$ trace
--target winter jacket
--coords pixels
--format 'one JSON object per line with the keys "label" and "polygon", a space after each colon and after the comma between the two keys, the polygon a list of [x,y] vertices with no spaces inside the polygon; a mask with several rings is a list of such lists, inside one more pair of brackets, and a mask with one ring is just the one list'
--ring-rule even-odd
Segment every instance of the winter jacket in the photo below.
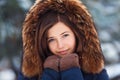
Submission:
{"label": "winter jacket", "polygon": [[[62,80],[108,80],[108,77],[105,69],[103,69],[104,67],[104,60],[102,52],[100,45],[100,43],[96,29],[95,25],[89,12],[87,9],[80,0],[36,0],[35,4],[31,7],[27,15],[23,24],[22,34],[23,44],[23,49],[24,51],[22,59],[21,69],[21,73],[19,77],[19,80],[36,80],[37,77],[33,77],[34,76],[38,75],[42,76],[42,79],[45,80],[56,80],[57,76],[59,76],[58,73],[53,70],[51,70],[47,69],[43,70],[43,63],[41,57],[37,52],[36,54],[35,41],[36,37],[35,36],[38,23],[39,20],[41,16],[43,16],[47,11],[52,10],[57,12],[63,14],[67,15],[69,20],[75,24],[77,25],[72,27],[77,27],[77,28],[80,32],[82,36],[83,37],[80,37],[82,41],[83,42],[76,45],[82,45],[80,52],[81,51],[79,55],[79,59],[81,63],[80,65],[81,69],[75,68],[61,72]],[[26,78],[28,77],[32,77],[31,79]],[[76,75],[74,76],[71,75]],[[49,79],[46,79],[47,78]],[[69,78],[71,79],[68,79]]]}
{"label": "winter jacket", "polygon": [[[104,68],[100,73],[96,74],[88,73],[83,72],[80,68],[76,67],[75,67],[68,69],[61,72],[58,72],[54,70],[50,69],[45,69],[42,75],[40,80],[109,80],[106,70]],[[28,78],[22,75],[24,74],[20,73],[18,79],[19,80],[38,80],[38,76],[33,77],[29,78]]]}

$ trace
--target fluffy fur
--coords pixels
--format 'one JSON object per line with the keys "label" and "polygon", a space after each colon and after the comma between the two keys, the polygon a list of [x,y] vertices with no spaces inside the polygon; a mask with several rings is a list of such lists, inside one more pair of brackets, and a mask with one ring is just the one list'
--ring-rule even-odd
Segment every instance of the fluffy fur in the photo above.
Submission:
{"label": "fluffy fur", "polygon": [[[91,16],[86,8],[81,2],[82,1],[76,0],[36,0],[35,4],[32,6],[27,15],[24,22],[23,26],[22,35],[23,41],[24,55],[23,53],[22,71],[25,76],[30,77],[40,74],[41,74],[42,70],[42,63],[40,58],[39,60],[39,56],[36,52],[36,49],[34,48],[35,44],[35,32],[39,16],[44,14],[46,11],[50,9],[55,10],[62,13],[66,13],[69,17],[69,19],[75,23],[79,29],[80,30],[82,31],[85,36],[85,39],[83,39],[83,43],[84,45],[82,51],[82,56],[79,56],[81,63],[81,69],[86,72],[89,73],[98,73],[103,69],[104,65],[103,57],[102,52],[100,46],[100,44],[95,27],[93,22],[91,18]],[[80,27],[79,27],[79,23],[83,23],[88,26]]]}

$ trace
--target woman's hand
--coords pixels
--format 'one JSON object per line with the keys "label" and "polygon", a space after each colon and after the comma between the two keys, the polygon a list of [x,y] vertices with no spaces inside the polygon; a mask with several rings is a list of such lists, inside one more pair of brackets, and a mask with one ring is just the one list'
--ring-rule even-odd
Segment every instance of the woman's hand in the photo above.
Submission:
{"label": "woman's hand", "polygon": [[44,68],[48,68],[58,71],[58,64],[60,61],[60,57],[59,57],[55,55],[51,55],[53,56],[50,56],[45,60],[44,64]]}
{"label": "woman's hand", "polygon": [[44,68],[49,68],[57,71],[61,71],[74,67],[80,67],[79,63],[79,59],[77,54],[76,53],[73,53],[69,54],[63,57],[59,57],[55,55],[50,56],[45,60],[44,64]]}
{"label": "woman's hand", "polygon": [[75,53],[71,53],[73,54],[69,54],[65,56],[60,59],[60,69],[61,71],[72,68],[73,67],[80,67],[79,62],[79,58],[77,54]]}

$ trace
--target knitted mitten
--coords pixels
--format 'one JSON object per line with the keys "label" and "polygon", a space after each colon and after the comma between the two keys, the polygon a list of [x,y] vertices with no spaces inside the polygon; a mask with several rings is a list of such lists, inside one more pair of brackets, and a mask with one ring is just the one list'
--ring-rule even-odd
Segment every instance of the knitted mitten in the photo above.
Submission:
{"label": "knitted mitten", "polygon": [[58,64],[60,60],[60,57],[59,57],[55,55],[51,55],[53,56],[50,56],[45,60],[44,64],[44,68],[49,68],[54,70],[59,71],[58,68]]}
{"label": "knitted mitten", "polygon": [[80,67],[79,63],[79,59],[77,54],[73,53],[71,54],[69,54],[65,56],[60,59],[60,69],[61,71],[72,68],[73,67]]}
{"label": "knitted mitten", "polygon": [[48,68],[58,71],[60,70],[61,71],[74,67],[80,67],[79,63],[79,59],[77,54],[73,53],[74,54],[69,54],[63,57],[61,57],[61,58],[55,55],[50,56],[45,60],[44,64],[44,68]]}

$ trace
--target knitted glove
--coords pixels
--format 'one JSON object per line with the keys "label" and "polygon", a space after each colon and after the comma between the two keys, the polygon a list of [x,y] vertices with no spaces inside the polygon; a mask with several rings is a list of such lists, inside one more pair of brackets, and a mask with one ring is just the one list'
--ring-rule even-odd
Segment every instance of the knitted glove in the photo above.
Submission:
{"label": "knitted glove", "polygon": [[55,55],[50,56],[45,60],[44,64],[44,68],[49,68],[57,71],[58,73],[59,69],[61,71],[74,67],[80,67],[79,63],[79,59],[77,54],[73,53],[74,54],[69,54],[61,58]]}
{"label": "knitted glove", "polygon": [[79,63],[79,59],[77,54],[73,53],[74,54],[69,54],[65,56],[60,59],[60,69],[61,71],[72,68],[73,67],[80,67]]}
{"label": "knitted glove", "polygon": [[61,58],[55,55],[51,55],[53,56],[49,56],[45,61],[44,64],[44,68],[49,68],[55,70],[56,71],[60,71],[58,70],[58,66],[60,59]]}

